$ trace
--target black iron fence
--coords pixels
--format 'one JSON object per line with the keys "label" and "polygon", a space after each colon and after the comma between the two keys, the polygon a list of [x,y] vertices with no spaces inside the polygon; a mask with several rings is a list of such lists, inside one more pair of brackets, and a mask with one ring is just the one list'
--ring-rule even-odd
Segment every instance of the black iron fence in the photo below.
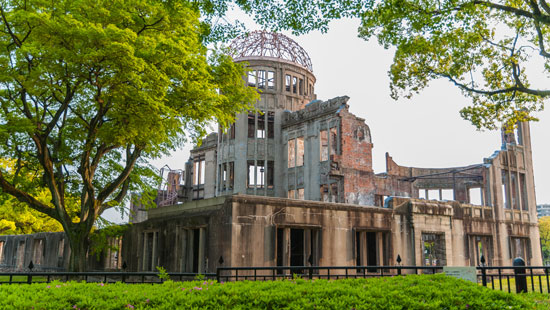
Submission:
{"label": "black iron fence", "polygon": [[[440,273],[444,271],[442,266],[339,266],[280,266],[276,267],[219,267],[215,273],[166,273],[172,281],[188,281],[200,279],[210,280],[214,279],[220,282],[248,280],[259,281],[290,279],[297,277],[304,279],[341,279],[404,276],[411,274],[431,274]],[[483,267],[476,267],[476,277],[479,284],[492,289],[510,292],[524,292],[531,291],[545,293],[550,293],[550,266],[491,266]],[[0,274],[0,284],[47,283],[55,280],[62,281],[77,281],[111,283],[117,282],[130,283],[144,283],[155,284],[164,282],[162,275],[156,272],[5,272]]]}

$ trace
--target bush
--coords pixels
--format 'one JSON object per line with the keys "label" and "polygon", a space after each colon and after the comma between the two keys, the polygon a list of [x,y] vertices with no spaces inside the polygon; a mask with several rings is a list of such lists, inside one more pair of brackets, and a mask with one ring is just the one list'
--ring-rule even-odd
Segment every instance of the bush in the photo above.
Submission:
{"label": "bush", "polygon": [[71,282],[67,283],[56,282],[44,284],[0,286],[0,308],[5,309],[194,309],[396,309],[549,309],[548,295],[536,294],[510,294],[485,288],[473,283],[466,282],[442,275],[409,275],[404,277],[343,280],[330,281],[322,280],[311,281],[299,279],[290,281],[217,283],[213,281],[174,282],[168,281],[163,284],[154,285],[86,283]]}

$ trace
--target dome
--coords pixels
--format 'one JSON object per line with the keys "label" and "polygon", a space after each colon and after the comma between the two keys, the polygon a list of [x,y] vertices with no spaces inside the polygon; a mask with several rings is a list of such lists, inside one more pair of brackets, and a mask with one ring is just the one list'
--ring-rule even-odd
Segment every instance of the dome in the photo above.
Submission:
{"label": "dome", "polygon": [[311,72],[313,72],[310,58],[306,51],[293,40],[285,35],[278,33],[262,31],[254,31],[234,39],[230,45],[233,55],[234,60],[245,60],[248,58],[256,58],[260,57],[269,59],[272,58],[291,62],[305,68]]}

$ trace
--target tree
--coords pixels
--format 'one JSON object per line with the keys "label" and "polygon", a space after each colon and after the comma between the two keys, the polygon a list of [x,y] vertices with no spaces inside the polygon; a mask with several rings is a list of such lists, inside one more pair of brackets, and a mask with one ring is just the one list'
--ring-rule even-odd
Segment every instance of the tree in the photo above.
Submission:
{"label": "tree", "polygon": [[550,216],[546,216],[538,219],[540,220],[538,222],[539,226],[541,245],[542,249],[543,261],[546,264],[550,263]]}
{"label": "tree", "polygon": [[[15,161],[14,167],[0,167],[0,187],[2,191],[33,209],[58,221],[66,233],[71,249],[69,269],[75,271],[86,270],[86,254],[90,245],[90,234],[97,220],[106,209],[122,206],[129,190],[146,187],[152,173],[146,159],[157,157],[179,146],[187,139],[195,139],[203,135],[208,122],[215,120],[223,124],[230,122],[235,114],[248,109],[258,96],[254,89],[246,87],[242,80],[244,68],[217,51],[208,52],[203,43],[208,27],[200,23],[198,9],[185,1],[113,0],[12,0],[0,2],[0,154],[2,159]],[[50,200],[44,202],[35,188],[47,189]],[[76,211],[71,207],[76,200]]]}
{"label": "tree", "polygon": [[548,45],[550,40],[550,6],[546,0],[515,1],[511,0],[391,0],[371,1],[361,0],[305,1],[293,0],[267,2],[257,0],[253,1],[237,1],[244,11],[254,16],[258,23],[276,30],[289,29],[298,34],[317,29],[326,31],[330,20],[346,17],[357,17],[361,19],[361,25],[358,32],[360,37],[368,40],[374,37],[386,48],[395,48],[394,60],[389,72],[392,98],[410,97],[428,86],[430,81],[441,78],[446,79],[461,89],[472,101],[472,105],[463,109],[460,114],[479,129],[499,129],[503,124],[510,129],[519,121],[536,120],[535,113],[543,109],[544,103],[550,95],[548,79],[550,72],[550,53]]}

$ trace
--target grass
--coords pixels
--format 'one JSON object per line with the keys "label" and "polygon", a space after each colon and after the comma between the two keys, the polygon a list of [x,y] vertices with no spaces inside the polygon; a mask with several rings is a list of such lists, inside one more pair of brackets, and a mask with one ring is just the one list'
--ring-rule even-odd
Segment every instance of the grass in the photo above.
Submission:
{"label": "grass", "polygon": [[[26,283],[28,281],[27,276],[13,276],[12,278],[12,282],[24,282]],[[32,282],[47,282],[47,277],[39,276],[33,276],[32,278]],[[10,282],[10,277],[8,276],[0,276],[0,283]]]}
{"label": "grass", "polygon": [[168,281],[159,285],[136,284],[132,285],[120,283],[110,284],[97,283],[59,282],[24,285],[0,285],[0,309],[247,309],[450,309],[550,309],[549,295],[532,293],[524,294],[511,294],[482,287],[476,284],[441,275],[409,275],[404,277],[336,280],[317,280],[311,281],[299,279],[282,281],[217,283],[210,281],[176,282]]}
{"label": "grass", "polygon": [[[516,281],[514,275],[507,278],[504,275],[500,281],[498,277],[494,277],[491,284],[491,277],[488,277],[487,287],[497,289],[495,290],[499,290],[502,285],[502,291],[508,292],[508,288],[512,294],[516,292]],[[550,293],[547,280],[547,276],[527,276],[526,279],[528,292],[537,292]]]}

